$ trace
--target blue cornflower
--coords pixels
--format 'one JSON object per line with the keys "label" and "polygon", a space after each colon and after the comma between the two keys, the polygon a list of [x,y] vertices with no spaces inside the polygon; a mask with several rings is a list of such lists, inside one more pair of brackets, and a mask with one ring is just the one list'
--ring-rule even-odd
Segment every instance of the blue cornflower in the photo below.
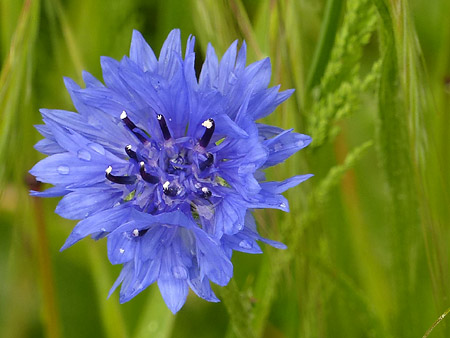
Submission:
{"label": "blue cornflower", "polygon": [[282,182],[266,181],[262,170],[281,162],[311,142],[311,137],[287,130],[254,122],[268,115],[292,94],[293,90],[279,92],[279,86],[268,88],[272,68],[268,58],[246,66],[246,46],[244,41],[238,53],[235,41],[219,62],[212,45],[208,46],[205,63],[197,80],[194,68],[194,37],[189,37],[183,60],[179,30],[173,30],[165,41],[158,59],[138,31],[134,31],[129,56],[117,61],[107,57],[101,57],[104,84],[86,72],[82,72],[86,88],[82,88],[69,78],[64,81],[78,113],[60,110],[41,109],[44,124],[36,127],[45,138],[36,144],[36,149],[49,156],[35,165],[30,171],[40,181],[54,184],[47,191],[31,193],[43,197],[64,196],[55,211],[64,218],[80,220],[61,249],[67,248],[90,234],[94,239],[107,238],[108,257],[112,264],[123,264],[123,268],[111,292],[121,283],[120,302],[127,301],[156,281],[167,305],[175,314],[185,302],[189,287],[200,297],[213,302],[218,301],[210,286],[210,281],[222,286],[228,283],[233,274],[233,267],[230,260],[233,250],[251,253],[262,253],[256,241],[261,241],[278,248],[285,248],[284,244],[263,238],[258,234],[251,209],[272,208],[288,211],[288,203],[281,193],[307,179],[312,175],[294,176]]}

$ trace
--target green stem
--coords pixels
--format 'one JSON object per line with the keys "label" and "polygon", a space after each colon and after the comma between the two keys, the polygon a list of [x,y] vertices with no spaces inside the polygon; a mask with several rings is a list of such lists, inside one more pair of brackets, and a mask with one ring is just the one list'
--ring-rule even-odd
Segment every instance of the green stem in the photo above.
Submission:
{"label": "green stem", "polygon": [[39,264],[39,270],[41,273],[43,308],[45,323],[46,336],[50,338],[56,338],[61,336],[61,332],[59,322],[59,315],[56,304],[54,283],[47,235],[46,232],[46,226],[42,202],[40,198],[36,197],[32,197],[33,207],[37,229],[37,253]]}
{"label": "green stem", "polygon": [[[104,331],[106,338],[124,338],[129,337],[122,314],[121,309],[118,303],[117,299],[107,299],[106,295],[106,291],[111,287],[112,283],[108,269],[104,259],[99,252],[98,246],[94,245],[89,245],[89,259],[91,271],[95,285],[97,296],[97,302],[100,308],[100,313]],[[114,322],[114,326],[110,324]]]}
{"label": "green stem", "polygon": [[314,55],[307,81],[307,88],[311,89],[318,84],[325,71],[334,43],[343,7],[343,0],[328,0],[326,4],[324,19],[323,19],[321,27],[319,41],[316,49]]}
{"label": "green stem", "polygon": [[433,324],[427,331],[424,335],[423,338],[427,338],[433,329],[445,318],[448,313],[450,313],[450,308],[448,308]]}
{"label": "green stem", "polygon": [[147,292],[148,298],[146,305],[143,308],[133,336],[135,338],[145,338],[149,337],[156,338],[167,338],[171,337],[176,317],[169,310],[160,294],[156,285],[154,283]]}

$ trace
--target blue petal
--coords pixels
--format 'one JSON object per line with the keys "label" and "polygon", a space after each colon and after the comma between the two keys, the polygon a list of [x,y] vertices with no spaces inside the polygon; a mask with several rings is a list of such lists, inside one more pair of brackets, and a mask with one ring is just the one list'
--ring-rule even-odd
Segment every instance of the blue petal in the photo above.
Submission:
{"label": "blue petal", "polygon": [[180,29],[173,29],[169,34],[162,47],[159,58],[159,74],[167,79],[171,79],[178,66],[177,58],[181,58],[181,46]]}
{"label": "blue petal", "polygon": [[129,87],[125,86],[122,79],[119,75],[119,70],[120,64],[118,61],[108,57],[102,56],[101,59],[101,66],[103,74],[103,78],[105,83],[108,88],[112,89],[118,93],[124,95],[129,92]]}
{"label": "blue petal", "polygon": [[185,228],[191,228],[197,226],[194,221],[189,218],[181,211],[177,210],[170,212],[166,212],[156,215],[152,215],[147,213],[134,210],[132,216],[136,223],[142,227],[140,228],[145,228],[152,225],[157,224],[171,225],[178,226]]}
{"label": "blue petal", "polygon": [[210,283],[208,278],[206,277],[201,278],[199,270],[197,263],[190,268],[189,273],[189,278],[187,281],[191,289],[200,297],[208,301],[213,302],[218,302],[220,301],[216,296],[211,288]]}
{"label": "blue petal", "polygon": [[234,122],[228,115],[224,114],[220,114],[220,115],[214,117],[216,127],[215,131],[219,134],[223,134],[235,138],[246,138],[249,136],[246,131],[242,129],[239,125]]}
{"label": "blue petal", "polygon": [[118,118],[124,109],[127,113],[138,110],[136,105],[122,94],[117,93],[106,88],[93,87],[95,88],[87,88],[76,92],[77,95],[84,104],[92,108],[95,108],[112,116]]}
{"label": "blue petal", "polygon": [[[115,230],[110,236],[111,237],[115,236],[120,237],[125,233],[131,233],[136,229],[139,231],[148,231],[142,236],[140,236],[141,245],[140,254],[141,259],[145,261],[155,259],[162,249],[163,249],[164,245],[172,239],[177,228],[175,227],[169,228],[168,225],[162,226],[150,215],[147,219],[143,217],[139,219],[136,219],[136,210],[133,210],[131,221],[124,224]],[[149,224],[148,220],[149,218],[153,220]]]}
{"label": "blue petal", "polygon": [[[194,54],[195,37],[189,36],[186,47],[185,57],[184,64],[184,76],[189,89],[194,90],[198,90],[198,83],[196,74],[195,69],[195,52]],[[195,95],[191,90],[189,97]]]}
{"label": "blue petal", "polygon": [[[149,119],[149,116],[156,121],[156,113],[161,114],[168,120],[175,117],[170,109],[173,100],[167,90],[162,90],[161,88],[166,89],[168,86],[167,80],[163,78],[155,78],[154,76],[147,73],[143,73],[139,68],[131,63],[125,58],[122,60],[124,65],[120,71],[120,75],[124,82],[132,88],[133,88],[133,95],[134,99],[139,101],[141,106],[148,108],[139,115],[137,120],[142,123],[144,119]],[[153,137],[159,136],[159,133],[152,133],[152,130],[149,130]],[[172,125],[168,125],[169,129],[173,126]]]}
{"label": "blue petal", "polygon": [[177,261],[175,254],[172,250],[166,250],[162,258],[160,274],[158,280],[158,286],[165,302],[171,311],[175,314],[185,303],[188,292],[188,285],[186,280],[187,276],[187,269],[184,273],[180,273],[182,278],[176,278],[180,276],[178,273],[174,273],[174,268],[185,269],[182,265],[175,265]]}
{"label": "blue petal", "polygon": [[52,187],[44,191],[30,191],[30,195],[32,196],[43,197],[58,197],[63,196],[70,192],[70,191],[66,189],[63,187],[55,186],[57,187]]}
{"label": "blue petal", "polygon": [[54,138],[51,130],[47,125],[43,124],[44,125],[34,125],[34,126],[39,133],[46,138],[53,140],[54,140]]}
{"label": "blue petal", "polygon": [[260,183],[262,189],[275,194],[280,194],[293,187],[303,182],[313,176],[315,176],[311,174],[305,174],[307,175],[302,175],[294,176],[288,179],[281,182],[266,182]]}
{"label": "blue petal", "polygon": [[[119,153],[123,154],[124,150],[123,149],[124,145],[128,144],[130,139],[130,133],[121,126],[119,127],[109,116],[102,112],[98,111],[94,114],[92,114],[88,120],[81,115],[76,113],[62,110],[57,110],[41,109],[40,111],[44,118],[44,121],[51,121],[62,127],[76,132],[88,139],[96,143],[100,144],[107,149],[115,153]],[[85,96],[85,91],[84,93],[79,96]],[[52,139],[55,139],[52,133]]]}
{"label": "blue petal", "polygon": [[[100,145],[88,139],[74,131],[64,127],[61,127],[57,124],[51,121],[45,121],[52,129],[56,142],[65,150],[71,153],[79,159],[85,161],[88,168],[94,161],[96,166],[101,163],[105,168],[112,164],[115,167],[125,168],[129,166],[128,161],[114,155],[105,149]],[[122,157],[124,157],[124,150],[122,150]]]}
{"label": "blue petal", "polygon": [[64,196],[54,211],[61,216],[68,219],[82,219],[101,211],[112,207],[119,201],[122,199],[123,192],[106,186],[107,187],[93,188],[94,187],[86,188],[80,188]]}
{"label": "blue petal", "polygon": [[137,63],[141,67],[143,71],[155,71],[158,66],[156,56],[151,48],[145,40],[140,32],[134,29],[133,32],[130,50],[130,59]]}
{"label": "blue petal", "polygon": [[253,96],[251,101],[249,110],[253,118],[253,120],[257,120],[265,117],[273,112],[277,106],[290,97],[294,91],[293,89],[284,91],[280,93],[278,93],[280,86],[276,86],[268,89],[263,90]]}
{"label": "blue petal", "polygon": [[286,245],[280,242],[268,239],[265,238],[259,235],[256,229],[256,225],[255,220],[251,213],[247,211],[246,220],[244,234],[248,235],[249,237],[254,238],[265,243],[270,245],[278,249],[286,249],[287,247]]}
{"label": "blue petal", "polygon": [[264,165],[265,168],[281,163],[293,154],[310,144],[312,140],[310,136],[292,132],[292,129],[288,130],[284,130],[276,127],[259,124],[258,128],[260,135],[263,139],[263,143],[267,148],[269,152],[269,156],[266,163]]}
{"label": "blue petal", "polygon": [[218,243],[204,233],[202,229],[196,228],[194,230],[196,238],[197,248],[197,258],[200,269],[200,274],[201,278],[208,277],[213,282],[221,286],[227,285],[233,274],[233,265],[229,259],[222,251]]}
{"label": "blue petal", "polygon": [[185,58],[187,58],[189,54],[194,54],[195,40],[195,36],[189,35],[188,39],[187,40],[185,54]]}
{"label": "blue petal", "polygon": [[245,69],[246,63],[246,54],[247,48],[245,40],[244,40],[238,54],[236,61],[235,69],[235,73],[240,75],[243,70]]}
{"label": "blue petal", "polygon": [[221,240],[224,245],[229,248],[233,250],[238,251],[254,254],[259,254],[263,252],[257,243],[256,244],[255,238],[246,235],[244,231],[239,232],[233,235],[224,235]]}
{"label": "blue petal", "polygon": [[244,225],[244,221],[246,209],[243,205],[242,198],[236,195],[228,194],[223,198],[221,203],[215,207],[215,217],[214,221],[216,225],[216,229],[217,233],[215,234],[219,239],[223,233],[230,235],[234,234],[243,229]]}
{"label": "blue petal", "polygon": [[81,114],[88,116],[90,112],[88,108],[78,97],[75,93],[81,89],[81,88],[75,81],[70,78],[66,77],[64,77],[64,83],[68,92],[77,111]]}
{"label": "blue petal", "polygon": [[66,152],[50,156],[37,163],[30,171],[31,174],[35,176],[37,180],[41,182],[50,183],[55,185],[59,184],[74,187],[84,187],[105,181],[105,170],[107,166],[103,163],[90,163],[88,166],[86,161],[78,159],[76,156]]}
{"label": "blue petal", "polygon": [[118,286],[122,283],[124,284],[122,285],[129,285],[130,283],[133,279],[134,273],[134,267],[131,261],[127,263],[125,263],[118,277],[111,288],[108,294],[108,298],[109,298]]}
{"label": "blue petal", "polygon": [[94,87],[104,87],[103,83],[96,78],[91,74],[88,72],[83,70],[82,72],[82,76],[83,80],[86,85],[87,88]]}
{"label": "blue petal", "polygon": [[211,44],[208,44],[204,64],[203,64],[199,79],[200,89],[205,90],[208,88],[217,88],[218,66],[218,59],[214,49]]}
{"label": "blue petal", "polygon": [[39,141],[34,145],[35,149],[42,153],[47,155],[51,155],[59,153],[66,151],[61,147],[54,141],[49,139],[43,139]]}
{"label": "blue petal", "polygon": [[162,249],[164,244],[167,240],[173,233],[173,229],[169,229],[166,227],[157,225],[152,227],[151,227],[143,237],[142,240],[142,247],[141,251],[142,259],[146,260],[149,259],[154,259]]}
{"label": "blue petal", "polygon": [[96,213],[96,214],[81,221],[76,225],[64,244],[61,249],[61,251],[66,249],[74,244],[83,238],[95,233],[108,233],[113,231],[129,218],[130,213],[132,209],[132,206],[128,204],[124,204],[119,206]]}
{"label": "blue petal", "polygon": [[233,74],[233,70],[235,66],[237,49],[236,51],[238,41],[237,40],[232,43],[228,49],[224,54],[220,62],[219,67],[219,72],[218,77],[219,79],[218,88],[220,91],[224,91],[225,87],[229,85],[233,78],[236,78],[236,75]]}
{"label": "blue petal", "polygon": [[271,74],[271,63],[269,58],[265,58],[265,59],[255,62],[251,64],[245,68],[244,77],[248,80],[247,86],[252,88],[253,92],[257,92],[260,90],[266,89],[270,82]]}
{"label": "blue petal", "polygon": [[130,232],[122,232],[116,231],[108,235],[107,246],[108,258],[112,264],[121,264],[129,261],[133,259],[135,255],[135,250],[137,246],[137,242],[142,239],[138,237],[133,237]]}
{"label": "blue petal", "polygon": [[[143,262],[139,272],[137,273],[135,269],[129,268],[128,274],[130,274],[132,278],[123,280],[122,288],[120,294],[120,303],[124,303],[130,300],[150,285],[156,281],[158,277],[160,272],[161,262],[161,258],[159,257],[157,259],[150,261]],[[122,280],[118,279],[109,293],[111,294],[118,285]],[[124,268],[129,265],[133,266],[133,262],[125,263]]]}
{"label": "blue petal", "polygon": [[250,200],[246,201],[247,208],[254,209],[258,209],[269,208],[278,209],[289,213],[289,204],[287,200],[284,196],[276,194],[271,193],[265,190],[262,190]]}

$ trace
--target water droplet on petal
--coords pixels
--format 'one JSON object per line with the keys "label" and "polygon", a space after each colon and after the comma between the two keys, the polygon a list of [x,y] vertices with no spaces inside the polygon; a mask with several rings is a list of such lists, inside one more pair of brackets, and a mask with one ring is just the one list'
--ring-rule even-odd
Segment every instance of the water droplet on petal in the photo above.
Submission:
{"label": "water droplet on petal", "polygon": [[65,165],[60,165],[62,166],[58,166],[57,171],[60,174],[65,175],[69,174],[70,170],[70,168],[69,167]]}
{"label": "water droplet on petal", "polygon": [[88,146],[90,148],[94,151],[101,155],[105,155],[105,151],[104,147],[99,144],[95,143],[89,143]]}
{"label": "water droplet on petal", "polygon": [[77,152],[77,156],[80,160],[89,161],[91,160],[91,154],[86,150],[82,149]]}
{"label": "water droplet on petal", "polygon": [[274,151],[278,151],[277,152],[283,149],[283,144],[281,143],[275,143],[273,146]]}
{"label": "water droplet on petal", "polygon": [[281,203],[280,206],[282,208],[286,208],[286,204],[285,203]]}
{"label": "water droplet on petal", "polygon": [[187,271],[185,267],[180,265],[178,266],[176,266],[172,267],[172,273],[175,278],[180,279],[187,279]]}
{"label": "water droplet on petal", "polygon": [[237,77],[234,72],[230,72],[228,79],[228,83],[231,85],[235,84],[237,80]]}
{"label": "water droplet on petal", "polygon": [[253,246],[251,242],[247,240],[242,240],[241,242],[240,240],[239,246],[244,249],[251,249]]}
{"label": "water droplet on petal", "polygon": [[119,249],[120,254],[122,254],[126,251],[122,248]]}

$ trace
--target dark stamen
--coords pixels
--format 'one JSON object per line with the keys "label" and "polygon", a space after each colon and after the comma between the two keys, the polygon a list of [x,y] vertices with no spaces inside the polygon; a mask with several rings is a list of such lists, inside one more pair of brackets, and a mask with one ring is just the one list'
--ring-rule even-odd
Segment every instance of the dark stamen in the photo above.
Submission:
{"label": "dark stamen", "polygon": [[202,197],[206,199],[207,199],[212,196],[212,192],[206,187],[202,187],[201,189]]}
{"label": "dark stamen", "polygon": [[171,187],[169,181],[166,181],[163,185],[163,190],[164,194],[170,197],[175,197],[177,195],[178,191],[179,190],[175,187]]}
{"label": "dark stamen", "polygon": [[136,228],[131,232],[131,236],[135,238],[141,236],[141,237],[145,235],[148,231],[148,229],[144,229],[140,230]]}
{"label": "dark stamen", "polygon": [[208,145],[210,141],[215,129],[215,125],[214,120],[210,118],[211,119],[205,120],[202,124],[202,126],[206,128],[204,133],[202,137],[199,142],[200,146],[202,146],[204,149]]}
{"label": "dark stamen", "polygon": [[[120,116],[121,119],[125,124],[142,143],[144,144],[148,143],[148,141],[146,137],[144,135],[140,133],[141,129],[136,126],[128,117],[127,113],[124,111],[123,111]],[[133,130],[136,129],[138,130]]]}
{"label": "dark stamen", "polygon": [[140,174],[143,180],[144,180],[149,183],[154,184],[158,183],[159,181],[158,177],[152,175],[146,172],[145,171],[145,165],[143,161],[142,161],[139,163],[140,167]]}
{"label": "dark stamen", "polygon": [[159,114],[157,114],[157,119],[158,121],[165,140],[169,140],[171,137],[170,131],[169,130],[165,119],[163,115]]}
{"label": "dark stamen", "polygon": [[203,171],[204,170],[212,165],[214,161],[214,157],[211,153],[207,153],[207,159],[199,164],[199,169]]}
{"label": "dark stamen", "polygon": [[148,229],[138,230],[139,229],[135,229],[131,232],[131,236],[135,238],[141,236],[145,235],[147,233]]}
{"label": "dark stamen", "polygon": [[137,127],[136,126],[128,117],[127,113],[124,111],[123,110],[120,116],[121,119],[126,125],[130,130],[132,130]]}
{"label": "dark stamen", "polygon": [[110,165],[105,171],[105,177],[110,181],[114,183],[121,184],[134,184],[136,180],[136,176],[132,175],[133,176],[116,176],[111,174],[112,168]]}
{"label": "dark stamen", "polygon": [[137,156],[136,152],[131,149],[132,147],[131,145],[127,145],[125,148],[125,150],[128,156],[133,159],[137,161]]}

